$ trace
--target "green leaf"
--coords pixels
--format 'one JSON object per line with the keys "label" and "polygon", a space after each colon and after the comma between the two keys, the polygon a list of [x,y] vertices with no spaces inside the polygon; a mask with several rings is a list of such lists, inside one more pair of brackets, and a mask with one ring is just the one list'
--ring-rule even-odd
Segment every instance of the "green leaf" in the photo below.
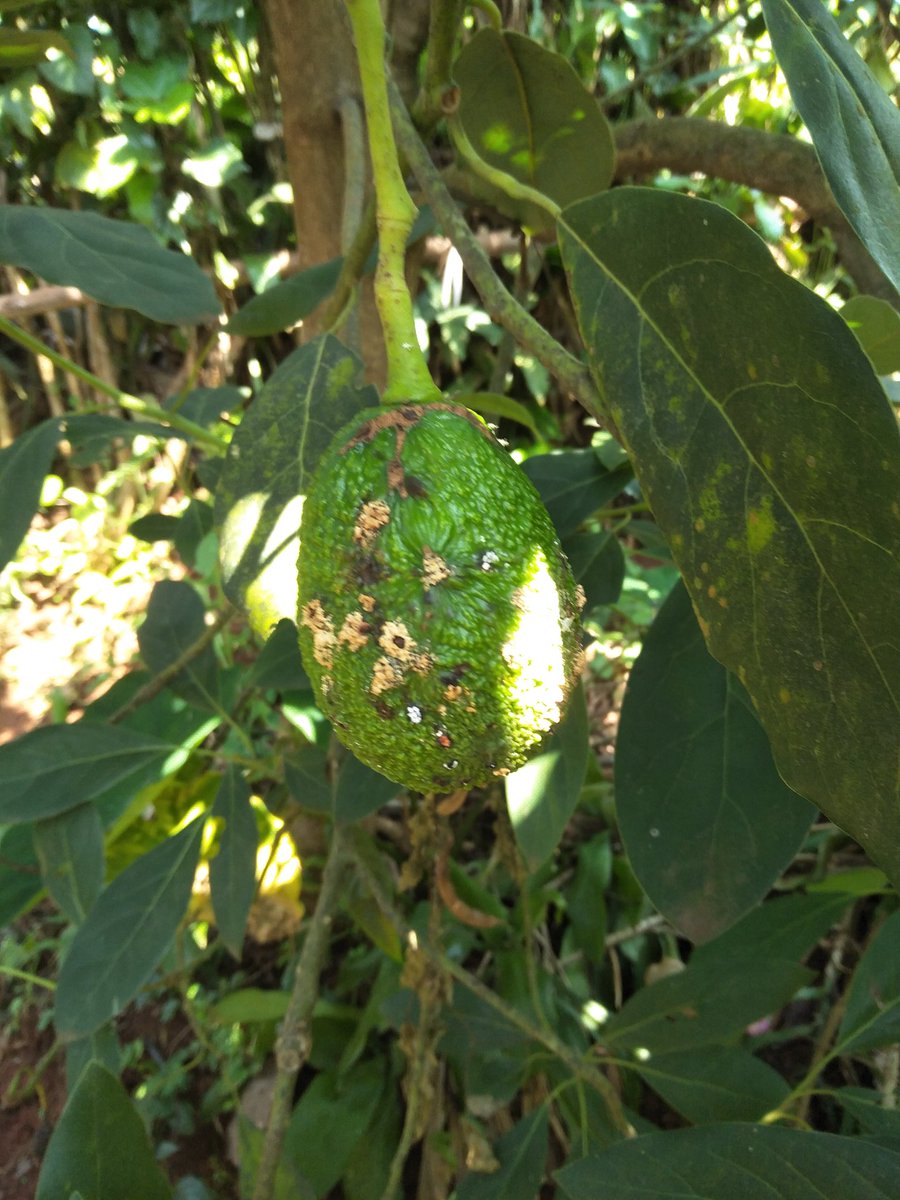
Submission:
{"label": "green leaf", "polygon": [[638,1073],[670,1106],[695,1125],[718,1121],[756,1121],[779,1106],[791,1091],[784,1079],[772,1068],[746,1051],[735,1047],[714,1046],[654,1055],[635,1064]]}
{"label": "green leaf", "polygon": [[243,305],[229,320],[226,327],[230,333],[250,337],[266,337],[292,327],[309,315],[333,291],[340,273],[343,260],[338,258],[311,267],[277,283]]}
{"label": "green leaf", "polygon": [[154,1152],[141,1119],[121,1083],[100,1064],[93,1061],[85,1070],[69,1099],[47,1147],[37,1187],[36,1200],[67,1200],[76,1190],[89,1200],[122,1200],[124,1196],[142,1200],[171,1200],[171,1192],[156,1162]]}
{"label": "green leaf", "polygon": [[150,976],[170,944],[188,906],[205,821],[201,816],[132,863],[101,894],[83,925],[77,931],[60,973],[55,1006],[55,1025],[63,1041],[87,1034],[118,1014],[127,1006]]}
{"label": "green leaf", "polygon": [[201,322],[215,317],[221,309],[211,282],[191,259],[161,247],[147,228],[121,220],[114,220],[91,212],[0,205],[0,261],[33,271],[48,282],[78,287],[91,297],[104,304],[133,309],[154,320],[172,324]]}
{"label": "green leaf", "polygon": [[840,311],[840,315],[848,323],[879,375],[885,375],[900,371],[900,313],[890,303],[872,296],[860,295],[849,300]]}
{"label": "green leaf", "polygon": [[88,1035],[69,1042],[65,1048],[66,1081],[69,1093],[73,1091],[86,1067],[92,1062],[97,1062],[114,1076],[118,1076],[121,1070],[121,1055],[114,1025],[111,1021]]}
{"label": "green leaf", "polygon": [[82,720],[73,724],[40,727],[0,747],[0,824],[37,820],[63,813],[95,798],[113,785],[127,782],[136,791],[157,776],[174,747],[155,737],[131,730]]}
{"label": "green leaf", "polygon": [[597,964],[602,963],[606,955],[605,939],[607,931],[606,892],[611,879],[613,858],[609,833],[604,831],[578,847],[576,871],[571,888],[566,897],[566,911],[576,946],[582,951],[589,962]]}
{"label": "green leaf", "polygon": [[547,213],[607,188],[612,178],[615,152],[610,128],[593,98],[585,90],[572,66],[560,55],[546,49],[532,39],[516,33],[483,29],[467,43],[454,64],[453,73],[460,90],[460,105],[448,123],[455,144],[470,166],[490,183],[523,203],[515,210],[528,224],[542,229],[549,224]]}
{"label": "green leaf", "polygon": [[224,775],[214,803],[213,815],[225,821],[218,852],[209,864],[211,900],[219,933],[226,947],[236,959],[240,959],[248,915],[256,887],[256,858],[258,843],[256,820],[250,801],[251,790],[236,767],[229,766]]}
{"label": "green leaf", "polygon": [[572,534],[562,540],[563,549],[569,561],[575,579],[584,589],[586,599],[585,606],[586,613],[597,607],[615,603],[621,594],[625,571],[625,559],[619,540],[611,531],[599,533],[588,532]]}
{"label": "green leaf", "polygon": [[592,448],[531,456],[521,466],[536,487],[555,524],[561,538],[570,535],[594,512],[619,494],[633,477],[633,470],[627,465],[609,471]]}
{"label": "green leaf", "polygon": [[888,1098],[873,1089],[858,1087],[845,1086],[832,1093],[833,1098],[839,1103],[847,1114],[854,1118],[865,1133],[874,1136],[900,1136],[900,1109],[886,1107]]}
{"label": "green leaf", "polygon": [[280,1020],[285,1015],[290,1001],[290,993],[278,990],[265,990],[257,988],[244,988],[228,994],[213,1005],[210,1011],[216,1020],[229,1024],[233,1023],[246,1024]]}
{"label": "green leaf", "polygon": [[335,782],[332,803],[332,813],[335,820],[345,822],[360,820],[390,801],[402,791],[402,787],[364,764],[349,751],[345,751]]}
{"label": "green leaf", "polygon": [[19,69],[43,62],[48,50],[55,49],[71,54],[71,48],[66,38],[60,33],[53,31],[4,28],[0,28],[0,69]]}
{"label": "green leaf", "polygon": [[889,1200],[900,1193],[900,1155],[865,1142],[830,1134],[742,1124],[721,1124],[702,1128],[655,1133],[615,1144],[608,1149],[563,1168],[555,1177],[566,1200],[675,1200],[781,1200],[823,1200],[840,1197],[855,1200]]}
{"label": "green leaf", "polygon": [[[166,670],[202,637],[206,629],[204,604],[192,585],[182,581],[164,580],[155,584],[148,603],[146,617],[138,632],[138,644],[145,663],[154,675]],[[167,686],[195,706],[216,709],[219,686],[219,670],[212,644],[208,645],[170,680]]]}
{"label": "green leaf", "polygon": [[540,1194],[547,1156],[549,1130],[547,1105],[542,1105],[520,1121],[498,1141],[494,1149],[500,1166],[497,1170],[488,1174],[469,1171],[463,1178],[457,1190],[458,1200],[537,1200]]}
{"label": "green leaf", "polygon": [[259,688],[271,688],[279,691],[296,690],[308,690],[311,686],[302,664],[299,648],[297,628],[293,619],[285,618],[278,622],[250,671],[248,682]]}
{"label": "green leaf", "polygon": [[39,504],[44,479],[51,466],[62,431],[62,423],[56,418],[38,424],[19,436],[11,445],[0,451],[0,511],[4,515],[0,527],[0,571],[12,559],[29,528],[33,516]]}
{"label": "green leaf", "polygon": [[34,827],[35,845],[43,878],[51,897],[71,923],[80,924],[92,907],[102,887],[105,867],[103,826],[95,804],[87,803],[36,823]]}
{"label": "green leaf", "polygon": [[0,927],[4,927],[35,903],[42,893],[43,887],[40,869],[34,845],[33,828],[30,824],[12,826],[0,831],[0,858],[2,865],[0,872]]}
{"label": "green leaf", "polygon": [[884,600],[900,593],[900,533],[893,508],[900,465],[900,435],[880,382],[845,322],[821,298],[778,270],[764,244],[742,222],[714,203],[644,189],[624,188],[573,207],[562,218],[561,247],[593,370],[688,588],[710,651],[746,686],[768,733],[779,772],[787,783],[858,840],[895,881],[900,880],[900,805],[897,796],[900,607]]}
{"label": "green leaf", "polygon": [[359,360],[332,335],[325,335],[295,350],[274,372],[248,410],[229,447],[216,498],[215,519],[220,535],[223,585],[227,598],[247,612],[252,625],[264,637],[282,619],[296,620],[297,596],[296,568],[299,546],[299,526],[306,486],[319,458],[339,428],[359,410],[378,402],[372,388],[358,386]]}
{"label": "green leaf", "polygon": [[482,415],[494,416],[515,422],[525,427],[537,438],[538,432],[534,418],[528,406],[510,397],[498,393],[483,392],[479,393],[462,393],[453,395],[452,400]]}
{"label": "green leaf", "polygon": [[838,204],[876,261],[900,290],[900,113],[862,60],[843,37],[839,26],[821,0],[763,0],[762,6],[774,50],[786,78],[796,107],[810,132],[827,180]]}
{"label": "green leaf", "polygon": [[587,713],[583,690],[578,687],[569,702],[565,716],[542,751],[506,778],[506,801],[516,840],[530,871],[535,871],[553,854],[576,807],[585,775],[589,755]]}
{"label": "green leaf", "polygon": [[775,768],[766,735],[741,683],[708,653],[685,588],[679,583],[670,593],[645,637],[643,649],[629,677],[617,738],[615,771],[616,805],[621,832],[632,867],[656,907],[694,942],[704,942],[720,933],[760,901],[800,847],[816,810],[782,782]]}
{"label": "green leaf", "polygon": [[333,789],[329,779],[330,764],[327,748],[311,743],[302,747],[299,752],[284,760],[285,781],[293,799],[305,809],[320,813],[330,813],[332,808]]}
{"label": "green leaf", "polygon": [[900,911],[895,911],[881,926],[855,970],[850,984],[847,1002],[833,1054],[859,1054],[878,1047],[900,1041]]}
{"label": "green leaf", "polygon": [[285,1137],[283,1157],[294,1164],[311,1185],[317,1196],[324,1197],[340,1179],[353,1151],[371,1121],[385,1085],[385,1062],[375,1059],[355,1065],[353,1071],[342,1075],[332,1072],[324,1072],[317,1075],[301,1096],[295,1108]]}

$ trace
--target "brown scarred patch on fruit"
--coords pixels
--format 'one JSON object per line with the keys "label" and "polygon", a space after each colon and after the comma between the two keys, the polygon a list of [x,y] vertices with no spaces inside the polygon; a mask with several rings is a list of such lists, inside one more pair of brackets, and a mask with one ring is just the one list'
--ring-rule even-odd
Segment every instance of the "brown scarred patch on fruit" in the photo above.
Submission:
{"label": "brown scarred patch on fruit", "polygon": [[351,652],[360,650],[367,644],[368,635],[371,631],[371,626],[365,619],[361,612],[356,611],[348,614],[338,635],[338,643],[345,643]]}
{"label": "brown scarred patch on fruit", "polygon": [[333,664],[333,653],[337,643],[331,618],[326,613],[318,599],[314,599],[305,604],[302,620],[303,625],[312,631],[313,638],[313,651],[316,661],[325,668],[331,668]]}
{"label": "brown scarred patch on fruit", "polygon": [[374,663],[370,691],[374,695],[380,695],[381,693],[397,686],[403,681],[403,676],[394,663],[386,656],[382,656]]}
{"label": "brown scarred patch on fruit", "polygon": [[463,690],[461,686],[457,684],[452,684],[445,687],[443,694],[445,699],[452,702],[457,700],[463,695]]}
{"label": "brown scarred patch on fruit", "polygon": [[404,623],[397,621],[386,621],[378,640],[379,644],[383,650],[393,658],[406,665],[412,665],[415,655],[417,644]]}
{"label": "brown scarred patch on fruit", "polygon": [[360,593],[357,598],[360,605],[365,612],[372,613],[376,606],[376,601],[374,597],[365,593]]}
{"label": "brown scarred patch on fruit", "polygon": [[576,587],[576,598],[579,611],[584,609],[587,599],[585,591],[582,585],[579,583]]}
{"label": "brown scarred patch on fruit", "polygon": [[413,657],[410,664],[413,671],[419,674],[424,675],[430,673],[434,665],[434,661],[431,655],[426,652],[418,652]]}
{"label": "brown scarred patch on fruit", "polygon": [[427,589],[436,586],[448,578],[451,573],[449,566],[441,556],[432,551],[429,547],[425,546],[423,550],[423,559],[422,584]]}
{"label": "brown scarred patch on fruit", "polygon": [[353,539],[357,544],[368,547],[380,530],[390,519],[390,509],[387,503],[381,499],[367,501],[363,504],[358,515],[353,531]]}
{"label": "brown scarred patch on fruit", "polygon": [[497,768],[492,771],[492,774],[496,777],[500,777],[502,778],[507,776],[511,773],[509,768],[502,767],[504,768]]}

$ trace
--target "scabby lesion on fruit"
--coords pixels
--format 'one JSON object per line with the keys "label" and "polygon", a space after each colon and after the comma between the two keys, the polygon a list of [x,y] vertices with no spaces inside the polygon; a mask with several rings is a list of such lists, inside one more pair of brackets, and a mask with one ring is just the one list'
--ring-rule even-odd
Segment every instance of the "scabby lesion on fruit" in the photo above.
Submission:
{"label": "scabby lesion on fruit", "polygon": [[351,652],[359,651],[367,644],[369,635],[373,628],[360,611],[351,611],[345,618],[340,631],[337,636],[338,643],[345,644]]}
{"label": "scabby lesion on fruit", "polygon": [[327,669],[333,667],[334,653],[337,646],[337,638],[334,631],[334,624],[323,607],[320,600],[313,598],[305,604],[302,615],[302,624],[312,633],[314,658],[319,665]]}
{"label": "scabby lesion on fruit", "polygon": [[389,505],[382,499],[366,500],[362,505],[357,515],[352,534],[355,543],[365,548],[369,546],[382,528],[389,522],[391,514]]}
{"label": "scabby lesion on fruit", "polygon": [[451,569],[445,560],[428,546],[422,546],[422,559],[423,567],[421,575],[423,587],[427,590],[440,584],[450,577]]}

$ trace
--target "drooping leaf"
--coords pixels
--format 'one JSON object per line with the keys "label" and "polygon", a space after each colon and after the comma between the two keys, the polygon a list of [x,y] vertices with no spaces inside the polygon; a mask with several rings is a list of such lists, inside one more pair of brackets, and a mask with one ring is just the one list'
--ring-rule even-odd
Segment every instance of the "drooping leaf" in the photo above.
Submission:
{"label": "drooping leaf", "polygon": [[454,64],[454,78],[460,89],[460,104],[448,123],[458,150],[474,170],[519,202],[514,212],[530,225],[541,229],[548,225],[547,199],[550,211],[606,189],[611,181],[615,154],[611,131],[597,104],[585,90],[572,66],[561,56],[519,33],[482,29],[467,43]]}
{"label": "drooping leaf", "polygon": [[293,799],[304,808],[314,812],[329,813],[332,806],[333,790],[329,775],[329,759],[326,747],[311,743],[302,747],[299,752],[284,760],[285,781]]}
{"label": "drooping leaf", "polygon": [[716,1121],[756,1121],[779,1106],[789,1094],[788,1084],[773,1068],[744,1050],[736,1047],[713,1046],[653,1055],[638,1062],[636,1068],[645,1081],[673,1108],[693,1124],[704,1124]]}
{"label": "drooping leaf", "polygon": [[35,844],[43,878],[51,897],[72,924],[80,924],[92,907],[102,887],[104,871],[104,848],[103,827],[96,805],[87,803],[36,823],[34,827]]}
{"label": "drooping leaf", "polygon": [[888,302],[873,296],[859,295],[850,299],[840,311],[842,318],[847,322],[870,359],[874,368],[879,375],[885,375],[900,371],[900,312]]}
{"label": "drooping leaf", "polygon": [[758,902],[796,853],[816,813],[810,804],[784,785],[775,768],[766,734],[741,683],[708,653],[685,588],[680,583],[671,591],[645,638],[643,648],[629,678],[618,730],[615,769],[617,817],[632,867],[656,907],[694,942],[706,941],[720,933]]}
{"label": "drooping leaf", "polygon": [[507,806],[517,843],[530,870],[534,871],[553,854],[578,801],[586,770],[589,755],[587,713],[583,690],[578,687],[569,702],[564,718],[541,751],[506,779]]}
{"label": "drooping leaf", "polygon": [[151,735],[136,732],[122,726],[112,726],[83,720],[72,724],[39,727],[0,747],[0,824],[32,821],[57,815],[96,798],[109,787],[126,781],[136,790],[154,778],[173,751],[173,746]]}
{"label": "drooping leaf", "polygon": [[846,1007],[835,1047],[835,1052],[860,1054],[872,1049],[900,1041],[900,911],[896,911],[886,920],[869,945],[852,978]]}
{"label": "drooping leaf", "polygon": [[171,324],[200,322],[215,317],[221,309],[210,280],[190,258],[160,246],[148,229],[130,222],[108,218],[93,212],[0,205],[0,261],[32,271],[48,282],[77,287],[101,303],[135,310],[152,319]]}
{"label": "drooping leaf", "polygon": [[62,431],[62,423],[57,418],[39,423],[19,436],[11,445],[0,451],[0,511],[4,515],[0,524],[0,571],[13,558],[26,534],[39,503],[44,479],[50,469]]}
{"label": "drooping leaf", "polygon": [[860,1140],[830,1134],[745,1124],[720,1124],[698,1128],[655,1133],[616,1143],[602,1153],[585,1158],[562,1169],[555,1176],[565,1200],[674,1200],[733,1200],[815,1200],[852,1196],[854,1200],[890,1200],[900,1191],[900,1155]]}
{"label": "drooping leaf", "polygon": [[576,871],[571,889],[566,898],[566,909],[575,943],[590,963],[601,963],[606,955],[605,941],[607,930],[606,893],[611,880],[613,857],[608,830],[578,846]]}
{"label": "drooping leaf", "polygon": [[92,1062],[98,1063],[117,1078],[122,1067],[120,1049],[113,1022],[109,1022],[91,1033],[68,1043],[65,1048],[66,1081],[69,1093],[73,1091],[87,1066]]}
{"label": "drooping leaf", "polygon": [[229,332],[246,337],[266,337],[292,327],[311,313],[333,290],[340,274],[343,259],[338,258],[313,266],[275,284],[243,305],[228,321],[227,328]]}
{"label": "drooping leaf", "polygon": [[204,822],[202,816],[135,861],[115,878],[102,893],[77,932],[63,964],[56,993],[55,1020],[58,1035],[65,1040],[88,1034],[122,1011],[148,979],[168,947],[187,908],[199,853]]}
{"label": "drooping leaf", "polygon": [[585,519],[620,493],[633,477],[633,470],[627,465],[608,470],[593,449],[586,448],[533,456],[523,462],[523,469],[537,488],[561,538],[572,534]]}
{"label": "drooping leaf", "polygon": [[611,531],[601,533],[587,532],[573,534],[563,540],[562,544],[576,581],[585,590],[585,612],[589,613],[593,608],[615,603],[621,594],[625,571],[624,555],[619,541]]}
{"label": "drooping leaf", "polygon": [[219,933],[225,945],[235,958],[240,959],[248,915],[256,887],[256,858],[258,839],[256,821],[250,801],[250,788],[234,766],[228,766],[214,801],[213,815],[225,821],[218,852],[210,862],[210,887],[212,904]]}
{"label": "drooping leaf", "polygon": [[521,1120],[507,1133],[499,1139],[494,1149],[499,1165],[496,1171],[488,1173],[469,1171],[463,1178],[457,1190],[458,1200],[538,1200],[547,1157],[549,1124],[547,1106],[542,1105]]}
{"label": "drooping leaf", "polygon": [[839,25],[822,0],[763,0],[762,6],[774,50],[789,85],[792,98],[809,131],[835,199],[866,246],[896,287],[900,290],[900,115],[891,99],[841,33]]}
{"label": "drooping leaf", "polygon": [[768,734],[779,771],[788,784],[860,841],[879,865],[900,880],[900,805],[897,796],[900,607],[884,600],[900,593],[900,526],[892,509],[900,465],[900,435],[878,378],[844,321],[816,295],[779,271],[761,240],[720,205],[647,189],[623,188],[567,209],[561,222],[561,244],[591,365],[684,578],[710,650],[747,687]]}
{"label": "drooping leaf", "polygon": [[358,820],[386,804],[403,790],[401,786],[365,765],[350,752],[345,751],[334,785],[332,801],[332,812],[335,820],[346,822]]}
{"label": "drooping leaf", "polygon": [[900,1110],[888,1107],[885,1102],[887,1098],[875,1089],[849,1086],[839,1088],[832,1096],[841,1105],[845,1112],[856,1120],[864,1132],[873,1136],[900,1136]]}
{"label": "drooping leaf", "polygon": [[246,611],[255,630],[265,637],[282,618],[296,619],[298,535],[305,488],[320,456],[339,428],[361,409],[378,402],[373,389],[359,386],[360,361],[333,336],[325,335],[295,350],[274,372],[248,410],[231,443],[216,496],[215,521],[220,534],[223,586],[228,599]]}
{"label": "drooping leaf", "polygon": [[291,690],[307,690],[311,686],[302,664],[299,647],[297,628],[294,619],[282,618],[272,632],[251,669],[248,681],[261,688],[272,688],[280,691]]}
{"label": "drooping leaf", "polygon": [[695,948],[691,960],[692,965],[701,963],[712,965],[740,960],[751,964],[765,962],[769,959],[801,960],[841,917],[847,907],[847,897],[841,896],[805,895],[794,893],[765,903],[750,911],[734,925],[713,940]]}
{"label": "drooping leaf", "polygon": [[[202,637],[206,629],[204,605],[195,589],[185,581],[164,580],[155,584],[148,603],[146,617],[138,632],[138,641],[142,657],[148,668],[156,675],[169,668]],[[219,686],[218,666],[212,646],[208,644],[199,655],[194,657],[166,684],[195,706],[215,709]]]}
{"label": "drooping leaf", "polygon": [[76,1191],[89,1200],[121,1200],[125,1196],[150,1200],[171,1200],[171,1192],[156,1161],[154,1152],[142,1121],[121,1083],[103,1066],[93,1061],[87,1066],[69,1099],[47,1147],[37,1187],[36,1200],[68,1200]]}

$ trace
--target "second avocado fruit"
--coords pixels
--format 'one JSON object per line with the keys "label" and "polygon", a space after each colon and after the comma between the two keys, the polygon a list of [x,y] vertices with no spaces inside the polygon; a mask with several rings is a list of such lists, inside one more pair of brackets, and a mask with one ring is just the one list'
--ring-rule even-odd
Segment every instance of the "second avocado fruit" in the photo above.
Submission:
{"label": "second avocado fruit", "polygon": [[366,409],[338,433],[314,473],[303,510],[299,562],[299,625],[302,656],[319,704],[340,738],[362,761],[403,786],[423,792],[445,792],[486,783],[523,765],[559,721],[582,666],[579,610],[583,603],[548,513],[533,485],[473,412],[448,403]]}

